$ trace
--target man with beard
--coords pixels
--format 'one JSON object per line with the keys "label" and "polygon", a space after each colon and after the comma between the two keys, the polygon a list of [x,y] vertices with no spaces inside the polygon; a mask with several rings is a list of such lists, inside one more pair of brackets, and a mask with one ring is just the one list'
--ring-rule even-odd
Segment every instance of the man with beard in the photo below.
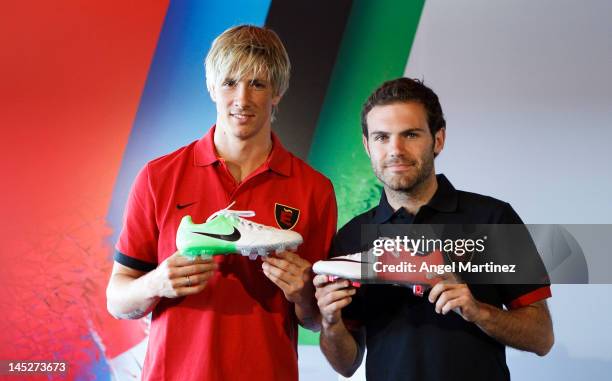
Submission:
{"label": "man with beard", "polygon": [[[461,283],[453,274],[447,274],[425,296],[419,296],[408,288],[389,285],[363,285],[356,290],[348,280],[334,280],[325,275],[315,276],[316,295],[322,316],[321,349],[335,370],[345,376],[351,376],[359,366],[367,345],[366,373],[368,380],[510,380],[505,358],[505,345],[542,355],[549,352],[554,340],[551,320],[545,299],[551,296],[548,283],[479,285]],[[368,224],[522,224],[521,220],[509,204],[486,196],[456,190],[444,175],[435,175],[434,159],[444,148],[446,124],[438,98],[434,92],[418,80],[401,78],[384,83],[373,92],[364,105],[361,118],[364,146],[371,160],[372,168],[384,187],[379,205],[353,219],[339,231],[334,241],[334,257],[361,251],[361,226]],[[536,257],[533,262],[546,273]]]}

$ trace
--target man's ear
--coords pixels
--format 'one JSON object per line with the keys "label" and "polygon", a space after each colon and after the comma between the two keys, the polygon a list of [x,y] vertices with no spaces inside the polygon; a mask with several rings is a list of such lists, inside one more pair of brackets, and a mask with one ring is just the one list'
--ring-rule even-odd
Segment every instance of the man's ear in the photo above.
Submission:
{"label": "man's ear", "polygon": [[440,154],[444,147],[446,134],[445,136],[445,128],[441,128],[441,129],[437,131],[434,137],[434,153],[436,156]]}
{"label": "man's ear", "polygon": [[212,85],[209,91],[209,94],[213,102],[216,103],[215,89],[214,85]]}
{"label": "man's ear", "polygon": [[362,134],[362,142],[367,155],[370,157],[369,147],[368,145],[368,141],[366,136]]}
{"label": "man's ear", "polygon": [[280,102],[281,98],[282,100],[282,95],[274,95],[272,99],[272,104],[273,106],[277,106]]}

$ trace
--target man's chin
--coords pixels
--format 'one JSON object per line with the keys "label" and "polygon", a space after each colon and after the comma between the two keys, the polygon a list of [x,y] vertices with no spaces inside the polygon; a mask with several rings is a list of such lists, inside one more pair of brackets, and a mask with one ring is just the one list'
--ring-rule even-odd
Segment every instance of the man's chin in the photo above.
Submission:
{"label": "man's chin", "polygon": [[400,185],[389,187],[392,190],[396,192],[405,193],[409,193],[413,191],[415,187],[414,188],[414,184],[409,184],[407,185]]}
{"label": "man's chin", "polygon": [[416,183],[415,179],[401,179],[403,180],[389,181],[384,181],[384,184],[389,188],[394,191],[401,192],[406,192],[410,191],[415,187]]}
{"label": "man's chin", "polygon": [[390,185],[402,187],[411,185],[415,183],[418,177],[417,171],[409,171],[397,172],[385,171],[384,176],[384,182]]}
{"label": "man's chin", "polygon": [[259,130],[253,127],[255,126],[249,125],[232,125],[230,130],[232,134],[233,135],[237,138],[242,139],[248,139],[256,135],[258,131]]}

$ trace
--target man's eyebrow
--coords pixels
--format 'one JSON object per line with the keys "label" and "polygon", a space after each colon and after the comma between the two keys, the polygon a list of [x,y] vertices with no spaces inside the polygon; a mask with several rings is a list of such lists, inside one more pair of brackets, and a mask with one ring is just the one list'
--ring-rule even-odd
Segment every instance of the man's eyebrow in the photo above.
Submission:
{"label": "man's eyebrow", "polygon": [[[422,127],[413,127],[402,130],[398,133],[400,134],[412,132],[421,132],[426,131],[426,129]],[[390,132],[384,131],[374,130],[370,132],[370,135],[392,134]]]}
{"label": "man's eyebrow", "polygon": [[410,127],[412,128],[408,128],[400,132],[401,133],[417,132],[421,132],[426,131],[426,129],[422,127]]}

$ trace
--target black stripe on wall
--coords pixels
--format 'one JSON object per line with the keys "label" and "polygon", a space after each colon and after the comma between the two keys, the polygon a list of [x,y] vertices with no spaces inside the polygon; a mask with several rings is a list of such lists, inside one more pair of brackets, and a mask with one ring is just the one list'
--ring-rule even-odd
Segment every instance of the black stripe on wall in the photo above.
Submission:
{"label": "black stripe on wall", "polygon": [[273,124],[273,130],[278,134],[284,146],[296,155],[306,161],[324,99],[353,1],[349,0],[341,0],[325,1],[321,0],[301,1],[273,0],[265,24],[279,35],[286,47],[292,66],[292,74],[289,89],[281,101],[276,120]]}

